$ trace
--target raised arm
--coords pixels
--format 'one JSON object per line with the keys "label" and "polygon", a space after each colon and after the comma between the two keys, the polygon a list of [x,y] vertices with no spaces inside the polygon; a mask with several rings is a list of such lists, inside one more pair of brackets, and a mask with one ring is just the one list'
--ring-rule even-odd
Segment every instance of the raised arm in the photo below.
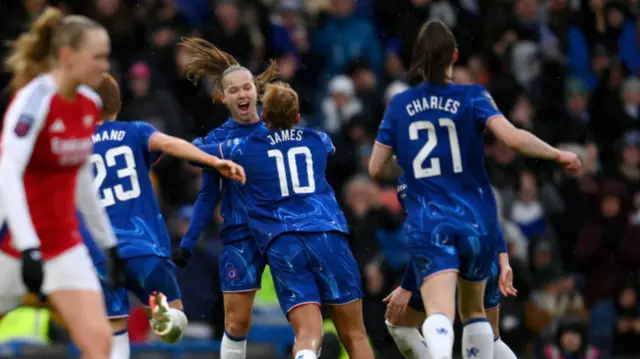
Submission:
{"label": "raised arm", "polygon": [[495,136],[513,150],[525,156],[542,159],[552,160],[564,166],[567,171],[572,174],[578,174],[581,168],[581,164],[579,159],[576,154],[567,151],[563,151],[553,147],[529,132],[515,127],[504,117],[504,116],[499,115],[491,117],[488,121],[486,125]]}
{"label": "raised arm", "polygon": [[220,172],[225,177],[244,183],[245,181],[245,175],[242,167],[230,161],[224,160],[203,151],[185,140],[164,134],[160,132],[156,132],[149,138],[149,147],[151,151],[163,152],[172,156],[214,168]]}
{"label": "raised arm", "polygon": [[2,133],[0,159],[0,205],[3,209],[5,218],[12,235],[12,243],[20,252],[40,247],[40,242],[34,227],[28,206],[23,179],[25,170],[31,158],[36,141],[45,122],[49,107],[54,92],[48,85],[31,85],[18,92],[7,111],[4,120],[4,129]]}

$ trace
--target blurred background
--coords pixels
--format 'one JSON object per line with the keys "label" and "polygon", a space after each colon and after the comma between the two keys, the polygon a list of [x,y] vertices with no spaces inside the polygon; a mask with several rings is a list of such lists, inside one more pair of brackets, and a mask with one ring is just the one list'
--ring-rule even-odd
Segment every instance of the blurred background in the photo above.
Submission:
{"label": "blurred background", "polygon": [[[510,252],[519,296],[502,300],[501,337],[522,358],[639,358],[640,350],[640,122],[640,0],[127,0],[4,0],[0,2],[0,39],[13,40],[48,5],[55,5],[70,13],[84,14],[102,23],[110,32],[113,48],[112,69],[123,90],[123,109],[119,117],[123,121],[145,121],[166,132],[189,140],[205,134],[228,119],[225,107],[211,103],[209,82],[193,85],[180,74],[186,56],[176,45],[182,35],[199,36],[234,55],[242,64],[255,71],[261,70],[269,58],[278,60],[280,74],[300,95],[303,124],[329,132],[338,151],[331,159],[327,174],[353,230],[350,243],[363,275],[365,319],[370,339],[379,358],[401,358],[384,326],[384,297],[399,284],[408,256],[401,234],[403,215],[396,198],[394,183],[375,183],[366,174],[366,165],[383,111],[390,98],[407,87],[404,81],[415,36],[424,20],[440,19],[452,28],[460,47],[460,58],[454,70],[455,81],[486,85],[503,113],[517,126],[529,130],[552,144],[561,145],[580,154],[586,173],[579,179],[565,178],[550,162],[526,160],[489,136],[485,142],[486,166],[500,204],[500,215]],[[220,218],[214,218],[189,266],[180,273],[186,311],[191,323],[183,344],[168,346],[157,344],[139,306],[131,312],[130,330],[134,358],[215,358],[222,329],[221,297],[218,286],[217,258],[221,245],[216,233]],[[177,160],[164,159],[153,171],[156,189],[176,244],[185,233],[200,184],[200,172]],[[28,298],[13,320],[35,314],[45,326],[27,347],[14,345],[16,322],[0,320],[0,356],[63,358],[70,356],[64,324],[47,308],[29,307],[37,302]],[[288,357],[293,335],[278,308],[268,271],[257,301],[248,358]],[[345,358],[328,321],[322,358]],[[0,78],[3,88],[9,78],[5,72]]]}

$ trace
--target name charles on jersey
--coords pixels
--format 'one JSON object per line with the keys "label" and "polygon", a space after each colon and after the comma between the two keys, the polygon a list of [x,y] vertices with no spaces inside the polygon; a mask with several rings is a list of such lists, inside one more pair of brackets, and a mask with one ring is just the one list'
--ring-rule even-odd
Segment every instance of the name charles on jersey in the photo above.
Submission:
{"label": "name charles on jersey", "polygon": [[452,114],[456,114],[460,106],[460,102],[459,101],[441,97],[439,96],[427,96],[414,100],[410,103],[406,105],[406,110],[409,116],[413,116],[419,113],[429,110],[437,110],[451,113]]}

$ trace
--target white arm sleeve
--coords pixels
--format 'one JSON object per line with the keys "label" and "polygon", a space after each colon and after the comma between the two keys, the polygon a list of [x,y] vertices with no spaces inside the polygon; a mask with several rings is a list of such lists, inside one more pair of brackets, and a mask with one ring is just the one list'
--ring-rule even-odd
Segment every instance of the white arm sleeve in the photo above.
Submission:
{"label": "white arm sleeve", "polygon": [[108,217],[100,202],[97,191],[93,185],[93,176],[92,165],[88,161],[80,170],[78,176],[76,194],[76,203],[86,223],[87,229],[95,241],[104,249],[110,248],[116,245],[116,239],[112,231],[112,228]]}
{"label": "white arm sleeve", "polygon": [[39,247],[40,243],[31,218],[28,206],[23,179],[25,170],[30,160],[37,139],[46,120],[51,99],[56,92],[51,86],[41,81],[34,81],[16,94],[5,115],[1,141],[0,166],[0,206],[12,235],[12,242],[15,248],[21,251],[31,248]]}

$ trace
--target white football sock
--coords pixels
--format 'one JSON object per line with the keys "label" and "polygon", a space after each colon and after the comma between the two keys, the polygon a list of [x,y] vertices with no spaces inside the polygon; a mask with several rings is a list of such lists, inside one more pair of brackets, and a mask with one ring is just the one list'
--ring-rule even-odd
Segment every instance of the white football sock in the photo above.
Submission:
{"label": "white football sock", "polygon": [[405,359],[430,359],[430,356],[425,339],[421,335],[417,328],[402,326],[398,326],[393,324],[388,321],[384,321],[390,334],[394,340],[398,348]]}
{"label": "white football sock", "polygon": [[462,358],[487,359],[493,359],[493,349],[494,345],[493,340],[493,330],[486,318],[478,318],[470,320],[463,325],[462,342]]}
{"label": "white football sock", "polygon": [[311,350],[305,349],[297,352],[294,356],[295,359],[316,359],[318,358],[315,352]]}
{"label": "white football sock", "polygon": [[441,313],[435,313],[426,318],[423,324],[422,329],[423,334],[426,341],[429,352],[432,359],[451,359],[452,355],[454,340],[454,332],[451,320],[445,315]]}
{"label": "white football sock", "polygon": [[247,343],[246,338],[235,338],[230,336],[225,330],[221,345],[221,359],[246,359],[246,347]]}
{"label": "white football sock", "polygon": [[499,336],[494,342],[494,350],[493,359],[517,359],[517,357],[507,344],[503,342]]}
{"label": "white football sock", "polygon": [[112,338],[111,345],[110,359],[130,359],[130,347],[128,333],[126,329],[112,334]]}

